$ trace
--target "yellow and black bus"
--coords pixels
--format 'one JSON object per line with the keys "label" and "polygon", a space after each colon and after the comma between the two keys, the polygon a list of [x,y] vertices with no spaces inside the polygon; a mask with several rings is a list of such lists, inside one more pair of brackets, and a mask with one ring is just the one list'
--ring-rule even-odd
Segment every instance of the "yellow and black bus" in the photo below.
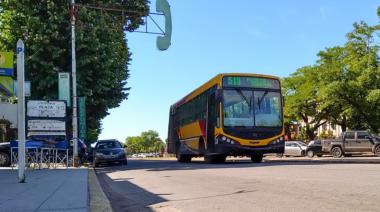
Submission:
{"label": "yellow and black bus", "polygon": [[279,77],[254,74],[234,74],[220,74],[210,80],[171,106],[170,110],[167,149],[168,153],[176,154],[178,162],[190,162],[192,157],[204,156],[206,162],[211,163],[215,163],[224,162],[227,156],[246,156],[251,157],[252,162],[261,162],[264,153],[283,153],[284,149],[283,102]]}

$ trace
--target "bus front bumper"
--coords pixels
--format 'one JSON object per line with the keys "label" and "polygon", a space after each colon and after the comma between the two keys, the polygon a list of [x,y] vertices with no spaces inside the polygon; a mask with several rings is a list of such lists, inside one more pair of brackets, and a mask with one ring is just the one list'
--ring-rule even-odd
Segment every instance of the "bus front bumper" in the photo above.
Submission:
{"label": "bus front bumper", "polygon": [[284,142],[282,142],[275,144],[271,144],[264,146],[244,146],[236,143],[234,144],[230,144],[220,143],[215,145],[215,152],[218,154],[222,154],[236,156],[250,156],[258,154],[276,153],[280,154],[284,153]]}

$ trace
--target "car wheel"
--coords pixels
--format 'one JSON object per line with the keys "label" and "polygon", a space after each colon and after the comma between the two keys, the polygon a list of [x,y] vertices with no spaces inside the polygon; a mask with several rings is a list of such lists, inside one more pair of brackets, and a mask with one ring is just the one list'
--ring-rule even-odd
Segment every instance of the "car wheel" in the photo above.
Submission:
{"label": "car wheel", "polygon": [[318,154],[317,157],[322,157],[322,155]]}
{"label": "car wheel", "polygon": [[341,147],[335,146],[337,147],[333,147],[331,151],[332,155],[334,158],[338,158],[342,157],[343,153]]}
{"label": "car wheel", "polygon": [[305,155],[305,151],[303,149],[301,152],[301,155],[299,156],[304,157]]}
{"label": "car wheel", "polygon": [[312,158],[314,157],[314,152],[312,150],[308,150],[307,153],[307,157]]}
{"label": "car wheel", "polygon": [[254,163],[258,163],[262,162],[263,156],[263,154],[258,154],[251,156],[251,161]]}
{"label": "car wheel", "polygon": [[377,145],[375,148],[374,153],[375,155],[380,157],[380,145]]}
{"label": "car wheel", "polygon": [[0,152],[0,167],[2,167],[9,166],[10,164],[10,156],[6,153],[4,152]]}

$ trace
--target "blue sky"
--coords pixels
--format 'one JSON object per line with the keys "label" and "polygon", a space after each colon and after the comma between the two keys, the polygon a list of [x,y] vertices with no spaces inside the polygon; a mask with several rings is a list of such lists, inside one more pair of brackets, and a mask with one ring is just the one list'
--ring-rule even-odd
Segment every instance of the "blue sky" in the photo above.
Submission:
{"label": "blue sky", "polygon": [[[352,30],[352,23],[362,20],[370,24],[377,24],[379,20],[375,12],[380,3],[374,0],[316,0],[312,1],[292,0],[270,0],[266,1],[250,0],[236,0],[232,1],[222,0],[170,0],[173,23],[172,46],[166,51],[162,52],[156,49],[156,36],[137,33],[130,33],[126,34],[133,59],[129,67],[131,75],[127,85],[131,88],[128,100],[122,102],[120,107],[110,110],[110,115],[103,120],[103,131],[99,138],[116,138],[123,142],[127,136],[138,136],[142,131],[151,130],[157,130],[163,140],[167,137],[168,114],[169,106],[217,74],[225,72],[243,72],[267,74],[286,77],[300,67],[314,64],[317,58],[316,54],[324,48],[343,44],[346,40],[345,35]],[[150,7],[155,11],[155,0]]]}

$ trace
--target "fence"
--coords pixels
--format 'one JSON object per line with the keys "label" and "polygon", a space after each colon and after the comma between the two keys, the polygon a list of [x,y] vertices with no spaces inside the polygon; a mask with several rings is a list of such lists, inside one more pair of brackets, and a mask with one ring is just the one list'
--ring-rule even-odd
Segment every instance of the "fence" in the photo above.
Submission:
{"label": "fence", "polygon": [[[60,166],[67,167],[69,166],[69,152],[68,145],[66,141],[59,142],[54,145],[49,147],[45,146],[40,142],[28,141],[30,142],[26,142],[25,153],[25,163],[27,167],[32,169],[51,168],[56,168]],[[14,167],[18,164],[18,150],[17,141],[11,141],[11,166]]]}

